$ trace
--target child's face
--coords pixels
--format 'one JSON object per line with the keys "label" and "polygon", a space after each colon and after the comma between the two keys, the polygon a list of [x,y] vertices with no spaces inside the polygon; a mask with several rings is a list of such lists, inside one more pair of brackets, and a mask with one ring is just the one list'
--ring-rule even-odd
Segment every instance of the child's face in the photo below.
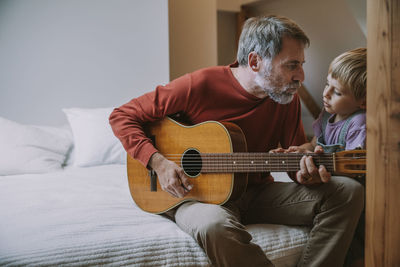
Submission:
{"label": "child's face", "polygon": [[336,121],[345,119],[353,113],[359,109],[365,108],[365,99],[356,99],[351,91],[340,84],[339,81],[331,77],[330,73],[327,78],[327,83],[324,90],[323,97],[324,107],[327,112],[331,114],[337,114],[335,120]]}

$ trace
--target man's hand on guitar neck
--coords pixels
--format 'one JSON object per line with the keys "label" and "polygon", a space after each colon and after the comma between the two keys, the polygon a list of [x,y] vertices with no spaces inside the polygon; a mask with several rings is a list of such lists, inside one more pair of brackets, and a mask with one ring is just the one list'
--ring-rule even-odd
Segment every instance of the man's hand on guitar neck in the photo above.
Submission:
{"label": "man's hand on guitar neck", "polygon": [[189,183],[189,178],[185,174],[182,168],[172,161],[165,158],[162,154],[158,153],[154,153],[150,159],[149,165],[157,174],[158,179],[162,189],[170,194],[175,197],[181,198],[188,194],[191,189],[192,189],[193,185]]}
{"label": "man's hand on guitar neck", "polygon": [[[321,165],[317,168],[314,163],[312,157],[313,156],[306,156],[306,155],[301,158],[300,163],[300,169],[296,174],[296,180],[301,184],[309,185],[313,184],[326,183],[330,181],[331,175],[326,169],[325,166]],[[323,150],[321,146],[316,146],[314,150],[314,153],[323,153]]]}
{"label": "man's hand on guitar neck", "polygon": [[[300,184],[309,185],[322,183],[326,183],[330,181],[331,175],[322,164],[318,169],[313,162],[312,156],[306,156],[306,155],[301,158],[300,163],[300,170],[296,172],[295,176],[289,176]],[[313,147],[308,146],[309,142],[301,146],[292,146],[287,149],[280,148],[269,151],[272,153],[311,153],[314,151],[308,150]],[[314,153],[323,153],[323,148],[320,146],[315,146]]]}

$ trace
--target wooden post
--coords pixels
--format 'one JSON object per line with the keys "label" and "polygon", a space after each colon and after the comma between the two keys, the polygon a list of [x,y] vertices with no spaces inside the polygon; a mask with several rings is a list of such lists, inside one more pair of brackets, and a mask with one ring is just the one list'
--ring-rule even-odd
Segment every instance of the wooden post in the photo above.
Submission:
{"label": "wooden post", "polygon": [[368,75],[367,86],[367,167],[366,192],[366,247],[365,258],[367,267],[400,266],[400,0],[367,0],[367,27],[368,31],[367,46],[367,71]]}

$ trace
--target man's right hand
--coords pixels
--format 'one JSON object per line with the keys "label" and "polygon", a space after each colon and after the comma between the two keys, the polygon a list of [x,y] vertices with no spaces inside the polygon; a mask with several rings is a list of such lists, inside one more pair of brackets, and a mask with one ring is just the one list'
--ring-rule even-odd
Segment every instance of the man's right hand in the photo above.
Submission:
{"label": "man's right hand", "polygon": [[189,183],[189,178],[185,174],[182,168],[174,162],[167,159],[160,153],[154,153],[150,159],[149,165],[157,174],[158,179],[162,189],[170,194],[175,197],[181,198],[188,194],[193,187],[193,185]]}

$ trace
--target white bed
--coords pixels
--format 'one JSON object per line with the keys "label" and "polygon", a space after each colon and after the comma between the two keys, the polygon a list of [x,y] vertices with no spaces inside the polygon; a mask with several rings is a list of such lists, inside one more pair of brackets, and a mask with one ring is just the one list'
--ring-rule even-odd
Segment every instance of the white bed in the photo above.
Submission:
{"label": "white bed", "polygon": [[[0,256],[0,266],[80,266],[84,265],[143,266],[207,266],[208,262],[205,253],[190,236],[183,232],[171,221],[163,217],[143,212],[134,203],[129,192],[122,150],[114,148],[115,142],[105,133],[100,141],[101,128],[92,123],[97,116],[85,116],[89,113],[93,115],[93,110],[74,110],[66,111],[73,134],[68,133],[68,128],[37,127],[17,124],[3,119],[0,123],[1,130],[0,144],[11,149],[14,144],[4,140],[13,137],[19,145],[17,151],[26,153],[22,146],[29,147],[28,154],[35,155],[35,161],[39,158],[31,149],[43,149],[56,155],[66,154],[57,160],[60,164],[59,168],[49,165],[51,155],[42,158],[44,162],[32,164],[27,161],[21,163],[20,169],[0,167]],[[254,242],[260,245],[268,257],[277,266],[295,266],[307,239],[308,228],[278,225],[248,225],[248,230],[252,234]],[[58,140],[48,148],[27,142],[21,145],[21,139],[33,135],[28,131],[34,132],[36,142],[50,143],[49,134]],[[85,147],[91,141],[84,142],[91,131],[96,132],[96,147],[92,147],[92,154],[87,151],[92,145]],[[12,165],[17,158],[7,158],[4,154],[0,156],[0,163]],[[68,159],[71,150],[66,143],[74,144],[73,157]],[[16,126],[19,134],[5,136],[7,131],[14,132]],[[73,112],[78,113],[79,119],[70,119]],[[98,149],[103,150],[104,154],[100,155]],[[44,135],[39,138],[37,131]],[[69,139],[64,144],[61,139]],[[82,137],[82,131],[87,132]],[[64,147],[59,150],[58,145]],[[101,143],[104,147],[98,148]],[[103,112],[107,114],[108,109]]]}

